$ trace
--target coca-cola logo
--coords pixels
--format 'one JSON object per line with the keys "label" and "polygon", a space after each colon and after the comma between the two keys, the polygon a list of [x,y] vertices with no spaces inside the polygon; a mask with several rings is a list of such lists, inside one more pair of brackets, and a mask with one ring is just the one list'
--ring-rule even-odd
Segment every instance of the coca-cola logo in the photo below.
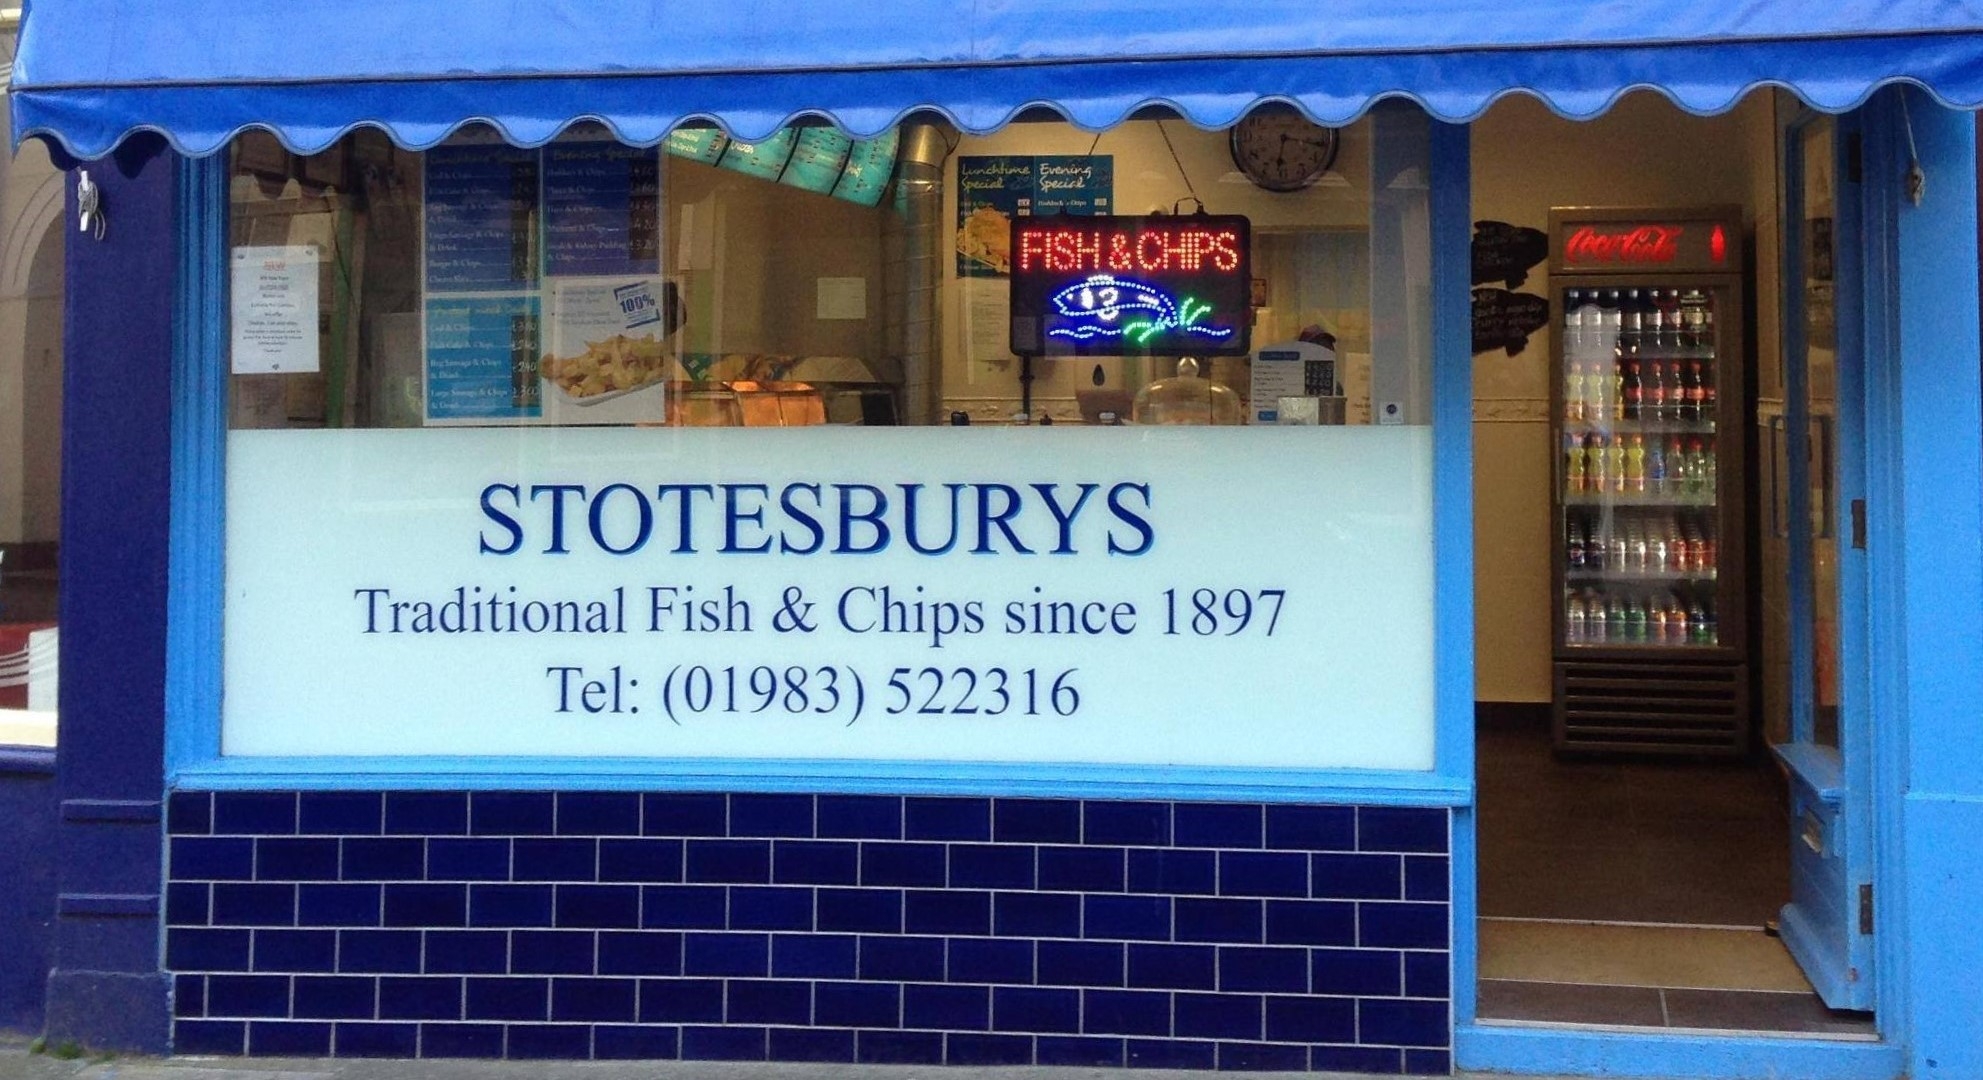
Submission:
{"label": "coca-cola logo", "polygon": [[1668,263],[1677,259],[1678,242],[1684,230],[1679,226],[1642,225],[1624,231],[1604,232],[1590,226],[1579,227],[1565,243],[1566,261],[1582,263]]}

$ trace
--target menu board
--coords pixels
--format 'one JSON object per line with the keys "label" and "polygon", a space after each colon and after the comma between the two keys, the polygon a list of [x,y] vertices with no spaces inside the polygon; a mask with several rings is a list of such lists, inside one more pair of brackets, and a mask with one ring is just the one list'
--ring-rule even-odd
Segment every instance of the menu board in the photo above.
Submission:
{"label": "menu board", "polygon": [[659,157],[653,152],[608,141],[552,145],[544,149],[543,185],[545,273],[552,276],[653,274],[659,272],[660,192]]}
{"label": "menu board", "polygon": [[536,217],[539,197],[540,153],[503,144],[436,147],[425,155],[425,279],[427,292],[496,292],[535,288],[538,278]]}
{"label": "menu board", "polygon": [[892,128],[875,138],[853,142],[845,167],[831,194],[836,198],[870,207],[878,204],[893,175],[899,150],[899,130]]}
{"label": "menu board", "polygon": [[539,298],[532,295],[442,299],[430,298],[426,304],[426,407],[429,420],[482,420],[537,417],[541,412],[542,394],[536,367],[541,339]]}
{"label": "menu board", "polygon": [[961,277],[1004,277],[1010,270],[1009,234],[1013,218],[1055,214],[1104,215],[1112,213],[1113,159],[1108,155],[1000,156],[959,157],[957,217],[957,275]]}
{"label": "menu board", "polygon": [[838,182],[852,146],[852,140],[835,128],[813,127],[799,132],[794,150],[781,178],[781,183],[819,194],[829,194]]}

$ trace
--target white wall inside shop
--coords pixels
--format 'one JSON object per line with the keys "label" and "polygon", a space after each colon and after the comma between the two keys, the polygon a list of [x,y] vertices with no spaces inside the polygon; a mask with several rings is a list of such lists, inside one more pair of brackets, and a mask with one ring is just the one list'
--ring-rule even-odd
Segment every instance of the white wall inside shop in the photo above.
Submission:
{"label": "white wall inside shop", "polygon": [[[1727,114],[1704,118],[1686,114],[1655,93],[1631,93],[1597,120],[1576,123],[1559,117],[1526,95],[1505,98],[1472,127],[1473,218],[1544,229],[1551,206],[1659,206],[1740,205],[1752,229],[1757,367],[1767,373],[1777,369],[1778,264],[1776,114],[1781,104],[1768,92],[1752,93]],[[1547,702],[1552,698],[1551,557],[1556,538],[1550,516],[1553,447],[1550,434],[1550,327],[1532,336],[1526,349],[1511,358],[1499,349],[1475,357],[1476,698],[1487,702]],[[1547,263],[1532,270],[1520,291],[1549,295]]]}
{"label": "white wall inside shop", "polygon": [[53,542],[59,538],[59,508],[63,266],[62,177],[50,163],[41,142],[30,140],[0,170],[0,543]]}

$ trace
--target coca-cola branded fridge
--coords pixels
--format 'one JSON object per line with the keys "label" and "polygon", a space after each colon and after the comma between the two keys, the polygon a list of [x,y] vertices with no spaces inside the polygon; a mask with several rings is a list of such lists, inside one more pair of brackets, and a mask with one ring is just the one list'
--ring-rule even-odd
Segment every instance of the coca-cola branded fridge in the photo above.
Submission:
{"label": "coca-cola branded fridge", "polygon": [[1554,541],[1554,739],[1558,750],[1737,755],[1748,749],[1750,713],[1745,619],[1743,417],[1748,346],[1743,339],[1744,251],[1739,208],[1690,209],[1557,208],[1550,213],[1551,281],[1557,324],[1553,351]]}

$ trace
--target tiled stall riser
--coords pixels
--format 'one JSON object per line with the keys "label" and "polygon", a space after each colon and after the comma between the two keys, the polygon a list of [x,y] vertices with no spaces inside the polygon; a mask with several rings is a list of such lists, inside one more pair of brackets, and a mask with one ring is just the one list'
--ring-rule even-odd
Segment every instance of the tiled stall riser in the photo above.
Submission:
{"label": "tiled stall riser", "polygon": [[178,1053],[547,1058],[658,1058],[985,1064],[1054,1064],[1443,1073],[1450,1069],[1448,814],[1438,809],[878,796],[463,792],[228,792],[175,794],[171,801],[166,967],[174,974]]}

